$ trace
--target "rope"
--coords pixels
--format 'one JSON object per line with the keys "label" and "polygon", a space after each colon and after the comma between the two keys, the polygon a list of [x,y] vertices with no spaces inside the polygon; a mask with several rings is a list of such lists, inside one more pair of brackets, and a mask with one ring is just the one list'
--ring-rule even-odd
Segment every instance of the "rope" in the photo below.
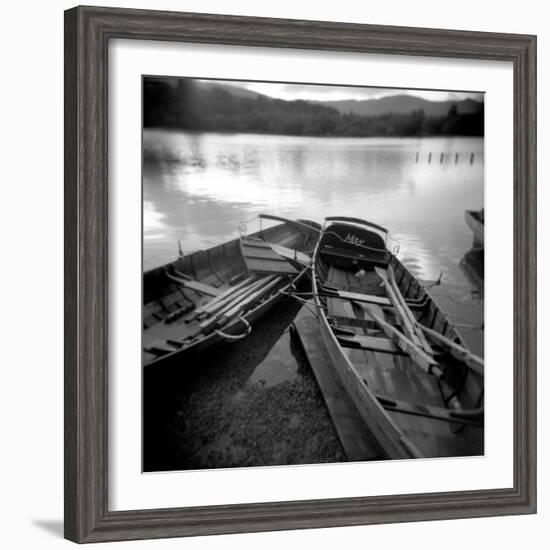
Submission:
{"label": "rope", "polygon": [[388,234],[388,237],[394,244],[392,252],[394,256],[397,256],[400,250],[400,243],[397,239],[392,236]]}
{"label": "rope", "polygon": [[218,329],[214,332],[223,338],[230,341],[235,341],[240,340],[250,335],[252,328],[249,322],[243,317],[239,315],[238,320],[245,324],[245,330],[243,333],[236,335],[228,334]]}
{"label": "rope", "polygon": [[[240,221],[238,224],[237,229],[240,235],[242,236],[246,236],[248,229],[248,228],[247,224],[250,223],[259,218],[259,216],[256,216],[248,220]],[[261,229],[261,218],[260,220],[260,231]]]}
{"label": "rope", "polygon": [[289,296],[293,297],[295,299],[305,307],[311,313],[319,320],[321,320],[318,313],[315,308],[311,309],[311,304],[306,300],[294,295],[290,294]]}
{"label": "rope", "polygon": [[284,295],[293,298],[299,302],[304,307],[310,311],[319,321],[320,319],[316,309],[311,309],[309,301],[300,296],[304,296],[313,297],[314,293],[297,293],[292,290],[290,292],[286,292],[282,290],[278,291]]}

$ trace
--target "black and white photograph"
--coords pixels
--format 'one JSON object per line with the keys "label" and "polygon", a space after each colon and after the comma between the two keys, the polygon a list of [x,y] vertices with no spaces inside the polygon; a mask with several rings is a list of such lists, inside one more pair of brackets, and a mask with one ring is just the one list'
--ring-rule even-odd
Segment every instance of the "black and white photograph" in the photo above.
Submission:
{"label": "black and white photograph", "polygon": [[146,76],[142,77],[143,271],[142,356],[143,364],[143,471],[165,471],[484,455],[484,94],[474,91],[408,90],[298,83],[213,80],[197,78]]}
{"label": "black and white photograph", "polygon": [[104,0],[88,5],[31,1],[7,3],[4,10],[2,111],[4,196],[2,202],[4,321],[2,416],[2,539],[7,550],[67,550],[73,544],[133,550],[325,550],[361,548],[391,550],[542,549],[550,538],[550,478],[541,474],[550,422],[547,330],[550,293],[541,274],[550,270],[548,249],[550,194],[542,184],[550,176],[549,148],[550,110],[539,106],[550,91],[550,29],[544,3],[527,0],[508,10],[471,0],[450,7],[434,0],[375,2],[318,2],[230,0]]}

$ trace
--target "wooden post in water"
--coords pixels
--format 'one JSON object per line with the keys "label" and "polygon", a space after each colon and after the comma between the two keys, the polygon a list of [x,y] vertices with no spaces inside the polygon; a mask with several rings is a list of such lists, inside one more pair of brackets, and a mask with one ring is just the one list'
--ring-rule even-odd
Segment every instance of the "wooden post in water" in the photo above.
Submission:
{"label": "wooden post in water", "polygon": [[431,163],[432,154],[430,151],[428,158],[428,163]]}
{"label": "wooden post in water", "polygon": [[471,153],[470,162],[471,166],[473,164],[474,160],[474,158],[475,154],[473,153]]}

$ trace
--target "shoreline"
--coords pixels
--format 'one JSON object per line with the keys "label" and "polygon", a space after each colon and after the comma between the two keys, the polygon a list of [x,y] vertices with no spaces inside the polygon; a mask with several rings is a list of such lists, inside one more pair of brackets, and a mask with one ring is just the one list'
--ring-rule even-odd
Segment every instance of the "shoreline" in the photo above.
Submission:
{"label": "shoreline", "polygon": [[[147,373],[144,398],[144,471],[179,470],[258,466],[309,464],[347,461],[316,381],[302,350],[292,342],[287,330],[301,307],[286,300],[271,311],[268,318],[261,319],[254,328],[253,334],[244,341],[206,352],[185,367],[187,375],[179,365],[172,368],[170,373]],[[280,376],[285,363],[292,369],[292,376]],[[269,358],[274,346],[281,348],[279,356]],[[261,375],[252,376],[262,364]]]}

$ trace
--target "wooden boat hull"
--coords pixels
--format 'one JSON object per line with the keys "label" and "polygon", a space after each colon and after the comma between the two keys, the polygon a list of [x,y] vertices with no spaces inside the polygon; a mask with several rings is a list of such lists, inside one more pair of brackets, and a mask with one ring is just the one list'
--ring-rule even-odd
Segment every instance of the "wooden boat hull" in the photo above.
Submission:
{"label": "wooden boat hull", "polygon": [[[332,228],[341,234],[350,234],[349,245],[340,255],[324,254],[325,241],[322,233],[314,255],[312,280],[314,297],[322,336],[334,370],[351,398],[369,431],[379,459],[401,459],[426,457],[483,455],[483,415],[477,417],[475,425],[457,423],[434,418],[438,414],[451,418],[453,410],[445,407],[458,404],[465,410],[483,410],[483,378],[452,359],[447,358],[446,381],[440,382],[434,375],[423,372],[403,353],[377,331],[371,331],[372,319],[363,309],[359,301],[334,297],[334,293],[354,297],[354,286],[358,287],[355,296],[369,286],[373,302],[383,303],[388,301],[387,295],[374,275],[374,269],[382,264],[381,258],[386,257],[386,268],[391,266],[402,294],[415,310],[416,320],[466,349],[465,343],[452,324],[427,291],[394,255],[380,250],[372,250],[374,262],[369,262],[369,251],[363,248],[360,254],[354,254],[353,243],[368,242],[364,235],[371,230],[353,225],[342,224],[335,228],[333,223]],[[370,347],[344,348],[342,340],[354,342],[367,342]],[[416,404],[412,414],[403,406],[404,400],[414,400]],[[391,319],[391,307],[375,305]],[[368,282],[357,280],[354,275],[363,273]]]}
{"label": "wooden boat hull", "polygon": [[474,238],[474,247],[484,247],[484,219],[482,215],[481,211],[465,211],[465,218],[466,222],[472,231]]}
{"label": "wooden boat hull", "polygon": [[[240,239],[235,239],[226,243],[179,258],[175,261],[145,273],[143,277],[143,365],[156,366],[181,359],[187,354],[201,351],[239,336],[284,297],[295,277],[282,277],[258,303],[253,303],[245,312],[221,326],[217,326],[211,330],[200,332],[201,318],[195,318],[197,307],[208,305],[216,294],[233,288],[249,274]],[[320,226],[311,222],[294,222],[290,221],[254,233],[249,237],[281,246],[288,246],[299,252],[312,252]],[[177,316],[179,311],[183,311],[187,303],[190,309],[173,322],[166,322],[172,316]],[[303,266],[298,262],[294,262],[296,274]],[[211,295],[200,294],[203,289]],[[293,264],[292,257],[289,262]]]}

